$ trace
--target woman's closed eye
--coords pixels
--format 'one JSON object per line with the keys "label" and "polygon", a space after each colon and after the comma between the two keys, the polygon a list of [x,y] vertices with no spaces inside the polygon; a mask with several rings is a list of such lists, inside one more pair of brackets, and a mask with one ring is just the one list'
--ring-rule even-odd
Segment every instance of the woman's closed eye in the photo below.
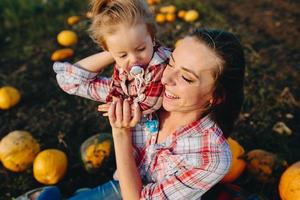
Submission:
{"label": "woman's closed eye", "polygon": [[192,83],[194,81],[187,78],[184,76],[182,76],[182,79],[189,83]]}
{"label": "woman's closed eye", "polygon": [[[187,77],[182,75],[181,78],[188,83],[192,83],[194,81],[192,79],[188,78]],[[175,67],[171,64],[169,63],[171,62],[167,63],[167,67],[174,69]]]}

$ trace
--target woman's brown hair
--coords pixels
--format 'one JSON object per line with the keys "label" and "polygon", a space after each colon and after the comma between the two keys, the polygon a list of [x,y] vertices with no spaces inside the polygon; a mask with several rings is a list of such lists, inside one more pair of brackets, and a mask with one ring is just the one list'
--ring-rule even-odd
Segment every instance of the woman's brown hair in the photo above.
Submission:
{"label": "woman's brown hair", "polygon": [[244,83],[245,61],[244,56],[243,49],[238,39],[231,33],[224,31],[220,30],[200,29],[196,29],[190,36],[194,37],[214,51],[221,61],[220,66],[215,67],[217,68],[215,75],[215,85],[213,95],[213,101],[209,110],[209,113],[221,128],[225,136],[228,137],[231,133],[233,129],[235,122],[239,115],[244,98]]}

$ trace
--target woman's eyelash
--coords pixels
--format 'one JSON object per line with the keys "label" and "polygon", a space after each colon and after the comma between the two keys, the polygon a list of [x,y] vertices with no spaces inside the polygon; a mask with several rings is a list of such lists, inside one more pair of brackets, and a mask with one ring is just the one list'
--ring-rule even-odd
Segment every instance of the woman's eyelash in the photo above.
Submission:
{"label": "woman's eyelash", "polygon": [[172,66],[168,61],[167,66],[168,66],[172,68],[174,68],[174,66]]}
{"label": "woman's eyelash", "polygon": [[188,79],[183,76],[182,77],[186,82],[190,83],[194,82],[192,80]]}

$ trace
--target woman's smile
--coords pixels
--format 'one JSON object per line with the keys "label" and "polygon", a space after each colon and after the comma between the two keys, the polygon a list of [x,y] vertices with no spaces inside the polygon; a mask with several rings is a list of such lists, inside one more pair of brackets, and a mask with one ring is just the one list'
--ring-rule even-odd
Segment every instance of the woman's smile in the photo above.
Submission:
{"label": "woman's smile", "polygon": [[165,92],[164,96],[168,99],[179,99],[179,97],[173,94],[168,91],[165,91]]}

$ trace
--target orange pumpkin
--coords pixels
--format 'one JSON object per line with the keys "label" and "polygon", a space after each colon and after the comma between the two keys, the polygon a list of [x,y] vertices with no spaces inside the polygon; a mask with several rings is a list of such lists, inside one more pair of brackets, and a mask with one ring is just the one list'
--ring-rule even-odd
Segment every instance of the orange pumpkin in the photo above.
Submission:
{"label": "orange pumpkin", "polygon": [[238,178],[243,172],[246,166],[246,162],[240,157],[243,156],[245,152],[243,147],[235,140],[230,137],[227,140],[231,150],[232,154],[232,163],[230,168],[227,174],[223,177],[222,182],[228,182],[226,183],[232,182]]}
{"label": "orange pumpkin", "polygon": [[5,86],[0,88],[0,109],[8,109],[14,106],[20,101],[21,95],[19,91],[19,90],[14,87],[10,86]]}
{"label": "orange pumpkin", "polygon": [[69,48],[62,48],[64,49],[60,49],[53,52],[51,56],[51,60],[54,61],[60,61],[65,59],[68,58],[72,57],[74,54],[74,53],[73,49]]}
{"label": "orange pumpkin", "polygon": [[34,161],[33,168],[33,173],[36,180],[41,183],[49,185],[55,184],[59,182],[61,180],[65,173],[67,169],[68,162],[66,154],[62,151],[55,149],[48,149],[43,151],[38,154]]}
{"label": "orange pumpkin", "polygon": [[275,154],[271,152],[266,151],[262,149],[255,149],[248,152],[245,157],[247,170],[256,180],[263,183],[275,181],[276,174],[274,172],[274,168],[278,172],[287,167],[287,163],[285,160],[281,159]]}
{"label": "orange pumpkin", "polygon": [[184,10],[179,10],[177,16],[182,19],[183,19],[186,13],[186,11]]}
{"label": "orange pumpkin", "polygon": [[176,15],[172,13],[167,13],[166,16],[166,20],[169,22],[174,22],[176,19]]}
{"label": "orange pumpkin", "polygon": [[69,18],[68,16],[67,22],[69,25],[73,25],[77,24],[80,20],[80,17],[78,16],[70,16]]}
{"label": "orange pumpkin", "polygon": [[98,171],[103,164],[109,157],[111,153],[113,146],[113,144],[111,134],[105,133],[101,133],[103,134],[97,134],[87,139],[81,146],[81,158],[83,162],[85,168],[88,172],[93,173]]}
{"label": "orange pumpkin", "polygon": [[40,146],[38,143],[32,136],[29,132],[25,131],[16,130],[11,132],[3,138],[2,139],[0,143],[0,159],[4,167],[14,172],[21,172],[25,170],[32,165],[33,162],[37,154],[40,150]]}
{"label": "orange pumpkin", "polygon": [[184,20],[187,22],[193,22],[197,20],[199,16],[199,13],[195,10],[189,10],[185,13],[184,18]]}
{"label": "orange pumpkin", "polygon": [[161,13],[159,13],[155,16],[157,17],[155,18],[157,23],[161,23],[160,24],[165,22],[166,20],[166,15]]}
{"label": "orange pumpkin", "polygon": [[279,193],[282,200],[300,200],[300,161],[296,162],[287,168],[281,176],[278,188],[279,188]]}
{"label": "orange pumpkin", "polygon": [[77,35],[74,31],[68,30],[64,30],[62,31],[57,35],[57,39],[58,43],[64,46],[71,46],[76,44],[78,40],[78,36]]}

